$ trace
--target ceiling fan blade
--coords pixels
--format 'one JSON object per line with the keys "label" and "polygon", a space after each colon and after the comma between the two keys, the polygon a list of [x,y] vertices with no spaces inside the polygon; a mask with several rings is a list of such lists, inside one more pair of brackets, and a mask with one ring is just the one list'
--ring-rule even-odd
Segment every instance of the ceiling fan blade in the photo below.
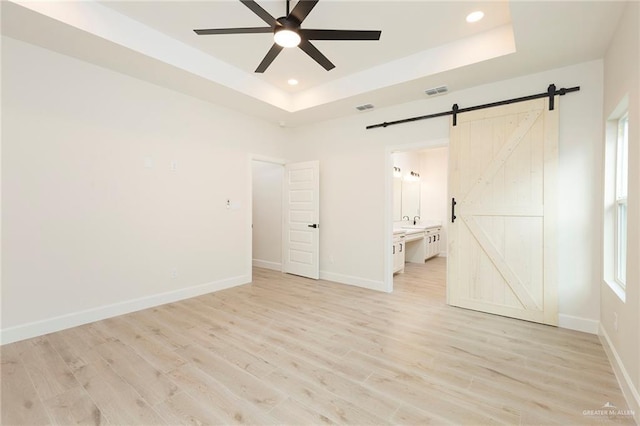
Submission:
{"label": "ceiling fan blade", "polygon": [[241,2],[258,16],[265,22],[273,28],[275,27],[277,23],[276,19],[272,16],[258,4],[253,0],[240,0]]}
{"label": "ceiling fan blade", "polygon": [[355,30],[341,30],[319,29],[300,29],[299,32],[301,36],[309,40],[379,40],[381,35],[381,31]]}
{"label": "ceiling fan blade", "polygon": [[252,28],[234,28],[212,29],[194,29],[194,32],[199,35],[205,35],[228,34],[242,34],[265,33],[273,33],[273,28],[269,27],[254,27]]}
{"label": "ceiling fan blade", "polygon": [[278,55],[283,49],[283,47],[275,43],[273,45],[254,72],[259,73],[264,73],[264,72]]}
{"label": "ceiling fan blade", "polygon": [[306,53],[319,64],[323,67],[328,71],[336,67],[336,66],[330,61],[312,44],[306,39],[302,39],[298,47]]}
{"label": "ceiling fan blade", "polygon": [[290,12],[289,16],[294,16],[301,24],[303,21],[315,6],[319,0],[299,0],[294,9]]}

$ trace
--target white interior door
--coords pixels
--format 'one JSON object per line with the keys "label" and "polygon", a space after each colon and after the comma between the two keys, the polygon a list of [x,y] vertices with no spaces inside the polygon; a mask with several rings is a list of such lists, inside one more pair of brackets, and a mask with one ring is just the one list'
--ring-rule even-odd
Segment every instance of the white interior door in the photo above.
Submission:
{"label": "white interior door", "polygon": [[311,161],[307,162],[285,164],[283,208],[283,268],[284,272],[315,279],[319,279],[319,161]]}
{"label": "white interior door", "polygon": [[460,114],[457,118],[457,126],[451,126],[450,153],[450,194],[455,200],[455,220],[450,226],[447,291],[448,303],[455,306],[548,324],[557,325],[557,286],[555,274],[555,203],[558,125],[558,98],[556,97],[556,110],[549,111],[547,98]]}

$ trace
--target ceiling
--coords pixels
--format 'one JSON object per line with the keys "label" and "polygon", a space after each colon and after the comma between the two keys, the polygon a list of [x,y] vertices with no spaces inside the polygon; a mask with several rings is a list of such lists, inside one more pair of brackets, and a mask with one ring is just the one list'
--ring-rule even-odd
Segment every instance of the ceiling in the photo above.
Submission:
{"label": "ceiling", "polygon": [[[285,49],[262,75],[253,72],[273,43],[271,34],[250,34],[197,36],[193,28],[263,27],[265,23],[238,0],[180,1],[89,1],[34,2],[2,1],[2,34],[41,46],[172,89],[288,126],[357,113],[356,106],[372,102],[377,108],[426,98],[425,89],[446,84],[452,91],[603,57],[624,8],[624,2],[598,1],[412,1],[320,0],[301,26],[307,28],[382,30],[381,41],[313,41],[314,45],[337,66],[332,71],[326,71],[298,48]],[[285,0],[256,0],[260,5],[276,18],[285,14]],[[464,21],[468,13],[481,9],[486,15],[481,21],[471,24]],[[286,83],[292,77],[300,82],[295,87]]]}

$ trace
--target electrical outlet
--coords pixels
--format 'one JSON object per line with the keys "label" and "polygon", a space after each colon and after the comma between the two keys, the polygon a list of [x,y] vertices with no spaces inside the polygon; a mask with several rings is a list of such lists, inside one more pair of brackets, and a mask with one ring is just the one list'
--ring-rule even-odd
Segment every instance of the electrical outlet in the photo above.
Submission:
{"label": "electrical outlet", "polygon": [[617,312],[614,312],[613,327],[616,332],[618,331],[618,316]]}
{"label": "electrical outlet", "polygon": [[178,275],[178,273],[177,268],[172,268],[170,271],[171,280],[172,279],[177,279]]}
{"label": "electrical outlet", "polygon": [[170,163],[170,170],[173,171],[177,171],[178,167],[178,165],[177,161],[173,160]]}

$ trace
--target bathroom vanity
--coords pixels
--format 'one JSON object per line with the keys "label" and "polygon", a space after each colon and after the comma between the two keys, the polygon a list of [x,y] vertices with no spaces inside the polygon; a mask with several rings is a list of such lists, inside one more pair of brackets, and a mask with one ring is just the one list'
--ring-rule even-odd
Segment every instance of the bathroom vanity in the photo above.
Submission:
{"label": "bathroom vanity", "polygon": [[393,257],[393,273],[404,273],[405,255],[405,237],[406,233],[405,230],[394,230],[393,239],[393,245],[392,249]]}
{"label": "bathroom vanity", "polygon": [[[418,263],[422,263],[430,258],[438,255],[441,250],[441,233],[442,227],[438,224],[426,224],[424,225],[408,225],[401,228],[405,231],[404,244],[404,258],[405,262]],[[394,240],[395,238],[395,230],[394,232]]]}

